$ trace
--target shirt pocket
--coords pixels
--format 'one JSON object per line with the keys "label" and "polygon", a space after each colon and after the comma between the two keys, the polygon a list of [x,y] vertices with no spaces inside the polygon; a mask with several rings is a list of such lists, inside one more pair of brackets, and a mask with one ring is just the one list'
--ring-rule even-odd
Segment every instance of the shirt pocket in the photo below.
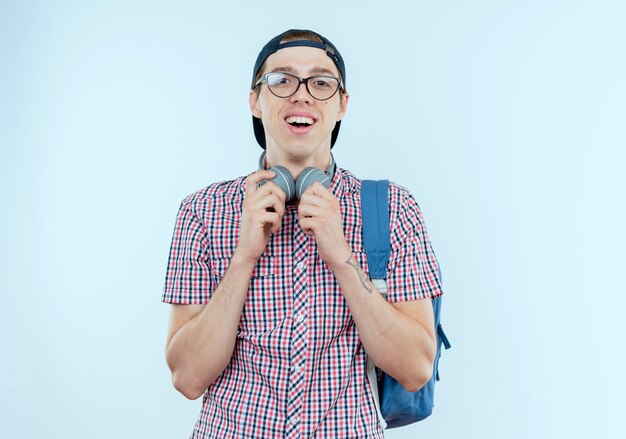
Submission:
{"label": "shirt pocket", "polygon": [[[284,294],[278,271],[279,263],[277,257],[267,256],[261,256],[252,272],[246,298],[239,325],[240,332],[253,333],[266,332],[281,324],[286,314],[286,302],[283,298]],[[218,283],[222,280],[230,262],[230,258],[217,258],[213,261]]]}

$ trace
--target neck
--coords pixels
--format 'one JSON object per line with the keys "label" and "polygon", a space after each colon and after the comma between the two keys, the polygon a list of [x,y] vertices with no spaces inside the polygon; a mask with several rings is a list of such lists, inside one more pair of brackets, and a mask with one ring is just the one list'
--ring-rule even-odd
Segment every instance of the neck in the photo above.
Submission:
{"label": "neck", "polygon": [[294,179],[297,179],[301,172],[308,167],[314,167],[325,171],[328,167],[331,160],[330,149],[319,151],[314,154],[307,156],[299,156],[268,148],[266,151],[265,162],[264,168],[266,169],[272,166],[283,166],[287,168]]}

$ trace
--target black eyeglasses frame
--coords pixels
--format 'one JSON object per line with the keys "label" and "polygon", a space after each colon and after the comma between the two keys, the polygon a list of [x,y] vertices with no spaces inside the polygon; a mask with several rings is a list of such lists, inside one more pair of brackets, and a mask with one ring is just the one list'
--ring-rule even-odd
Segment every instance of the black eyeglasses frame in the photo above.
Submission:
{"label": "black eyeglasses frame", "polygon": [[[255,88],[259,85],[264,82],[267,84],[267,78],[269,75],[276,74],[287,75],[294,78],[298,80],[298,85],[295,89],[293,93],[287,96],[278,96],[268,85],[268,89],[275,97],[287,99],[296,94],[302,84],[304,83],[306,89],[310,96],[319,101],[326,101],[332,98],[337,92],[339,90],[345,91],[342,80],[337,77],[325,75],[317,75],[306,78],[302,78],[288,72],[275,71],[263,74],[260,79],[256,81],[254,86]],[[311,92],[308,85],[308,81],[314,78],[323,78],[332,79],[336,80],[338,85],[336,89],[329,97],[324,99],[320,99],[314,96]]]}

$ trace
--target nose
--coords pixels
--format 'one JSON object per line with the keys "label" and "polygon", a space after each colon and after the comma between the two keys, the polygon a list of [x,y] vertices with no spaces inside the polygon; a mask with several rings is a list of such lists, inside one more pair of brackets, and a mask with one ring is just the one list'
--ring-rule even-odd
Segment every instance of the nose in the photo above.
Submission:
{"label": "nose", "polygon": [[296,91],[290,98],[291,102],[294,103],[299,102],[303,102],[309,104],[311,103],[313,99],[311,95],[310,95],[304,82],[300,82]]}

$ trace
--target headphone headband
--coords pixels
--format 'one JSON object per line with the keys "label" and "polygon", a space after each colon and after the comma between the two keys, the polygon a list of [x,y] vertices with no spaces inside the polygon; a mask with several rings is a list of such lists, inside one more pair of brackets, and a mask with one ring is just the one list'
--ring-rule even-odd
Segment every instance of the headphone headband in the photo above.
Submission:
{"label": "headphone headband", "polygon": [[[329,165],[324,172],[329,176],[331,180],[334,176],[334,174],[336,169],[336,165],[332,151],[330,154],[330,161]],[[265,164],[266,150],[264,150],[261,155],[259,159],[259,170],[263,170],[266,169]]]}

